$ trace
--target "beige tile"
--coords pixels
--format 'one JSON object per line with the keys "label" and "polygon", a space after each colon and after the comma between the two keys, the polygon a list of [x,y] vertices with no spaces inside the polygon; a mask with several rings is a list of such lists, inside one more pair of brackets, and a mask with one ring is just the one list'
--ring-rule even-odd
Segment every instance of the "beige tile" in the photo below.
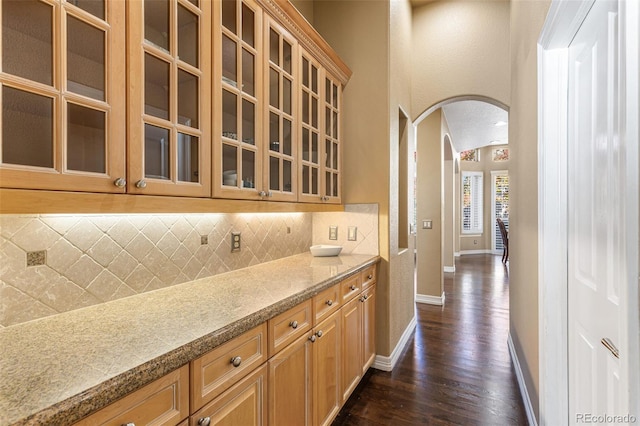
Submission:
{"label": "beige tile", "polygon": [[192,230],[186,237],[183,241],[183,245],[193,254],[201,247],[201,235],[194,230]]}
{"label": "beige tile", "polygon": [[65,276],[70,280],[85,289],[103,270],[103,268],[87,255],[83,255],[65,272]]}
{"label": "beige tile", "polygon": [[86,218],[82,218],[79,222],[74,225],[70,230],[65,233],[65,238],[71,243],[85,252],[103,237],[104,233],[94,225]]}
{"label": "beige tile", "polygon": [[61,238],[47,251],[46,263],[52,268],[62,274],[65,274],[68,269],[83,255],[82,251],[70,243],[68,240]]}
{"label": "beige tile", "polygon": [[138,230],[125,218],[121,218],[109,229],[108,234],[112,239],[122,247],[126,247],[133,238],[139,234]]}
{"label": "beige tile", "polygon": [[56,311],[4,282],[0,281],[0,324],[5,327],[56,314]]}
{"label": "beige tile", "polygon": [[60,235],[38,219],[33,219],[28,222],[11,237],[11,241],[21,248],[26,251],[31,251],[46,250],[52,246],[60,237]]}
{"label": "beige tile", "polygon": [[122,280],[123,280],[131,274],[138,265],[139,263],[136,259],[131,256],[127,251],[121,250],[120,252],[112,262],[109,266],[109,271],[115,275]]}
{"label": "beige tile", "polygon": [[60,313],[80,308],[82,305],[78,303],[85,291],[85,290],[70,281],[64,277],[60,277],[60,278],[51,282],[48,288],[39,298],[40,302],[54,309],[55,311]]}
{"label": "beige tile", "polygon": [[157,244],[158,249],[159,249],[169,258],[176,250],[180,246],[180,242],[171,232],[167,232]]}
{"label": "beige tile", "polygon": [[193,227],[188,223],[186,219],[180,217],[171,227],[170,229],[173,234],[179,241],[183,242],[188,235],[193,231]]}
{"label": "beige tile", "polygon": [[139,293],[143,291],[146,286],[152,281],[154,277],[153,273],[148,270],[144,265],[138,265],[134,270],[124,281],[127,285],[135,291]]}
{"label": "beige tile", "polygon": [[[121,285],[123,284],[122,281],[108,271],[104,270],[92,281],[86,289],[87,291],[95,296],[100,300],[104,302],[117,299],[116,295]],[[130,295],[135,293],[132,291]]]}
{"label": "beige tile", "polygon": [[128,297],[132,296],[136,294],[136,292],[125,284],[123,282],[112,295],[110,300],[116,300],[121,298]]}
{"label": "beige tile", "polygon": [[88,250],[87,253],[89,255],[101,265],[106,268],[122,251],[122,248],[109,237],[105,235]]}
{"label": "beige tile", "polygon": [[161,269],[169,260],[161,251],[154,247],[142,260],[141,262],[146,268],[155,273]]}
{"label": "beige tile", "polygon": [[69,215],[44,215],[39,219],[46,224],[54,230],[61,235],[63,235],[70,229],[80,220],[81,216]]}
{"label": "beige tile", "polygon": [[153,243],[156,245],[169,230],[167,226],[158,218],[152,217],[144,227],[141,232]]}
{"label": "beige tile", "polygon": [[194,257],[185,266],[182,270],[183,273],[192,280],[194,280],[198,275],[203,266],[201,262],[199,261]]}
{"label": "beige tile", "polygon": [[127,217],[123,215],[102,215],[100,216],[88,216],[87,219],[94,225],[103,232],[106,233],[119,221]]}
{"label": "beige tile", "polygon": [[8,240],[3,239],[2,244],[0,244],[0,280],[7,281],[16,276],[26,268],[26,252]]}
{"label": "beige tile", "polygon": [[8,239],[9,239],[24,226],[34,219],[32,216],[8,215],[0,215],[0,235]]}
{"label": "beige tile", "polygon": [[167,287],[164,282],[157,277],[154,277],[144,289],[143,292],[146,292],[156,290]]}
{"label": "beige tile", "polygon": [[169,259],[179,268],[183,268],[189,261],[192,255],[188,249],[181,244],[175,251]]}
{"label": "beige tile", "polygon": [[142,260],[155,246],[142,234],[137,234],[134,238],[125,248],[126,251],[139,261],[143,261]]}

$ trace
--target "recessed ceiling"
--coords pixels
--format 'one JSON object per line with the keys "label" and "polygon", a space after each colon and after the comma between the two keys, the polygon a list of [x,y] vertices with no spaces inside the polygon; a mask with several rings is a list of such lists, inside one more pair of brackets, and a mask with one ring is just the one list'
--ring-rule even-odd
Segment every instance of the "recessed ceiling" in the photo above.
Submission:
{"label": "recessed ceiling", "polygon": [[508,113],[501,108],[486,102],[472,101],[459,101],[448,104],[442,107],[449,128],[452,144],[457,153],[489,145],[497,145],[508,144]]}

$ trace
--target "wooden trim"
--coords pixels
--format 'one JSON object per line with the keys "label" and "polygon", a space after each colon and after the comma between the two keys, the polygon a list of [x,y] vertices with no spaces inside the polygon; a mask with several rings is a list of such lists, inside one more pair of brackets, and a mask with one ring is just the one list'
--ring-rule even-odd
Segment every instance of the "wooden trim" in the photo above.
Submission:
{"label": "wooden trim", "polygon": [[123,194],[89,193],[37,190],[9,189],[1,188],[0,193],[0,214],[38,214],[55,213],[80,214],[84,213],[103,214],[126,213],[235,213],[244,212],[248,213],[321,212],[344,211],[344,205],[315,204],[241,200],[137,195]]}

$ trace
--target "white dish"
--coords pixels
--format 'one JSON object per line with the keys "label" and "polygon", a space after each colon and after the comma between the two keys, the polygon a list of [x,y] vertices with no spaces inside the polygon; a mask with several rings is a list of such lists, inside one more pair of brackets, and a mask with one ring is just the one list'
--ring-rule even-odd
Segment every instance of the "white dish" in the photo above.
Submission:
{"label": "white dish", "polygon": [[342,246],[330,245],[315,245],[310,247],[311,254],[315,257],[321,257],[338,256],[342,250]]}

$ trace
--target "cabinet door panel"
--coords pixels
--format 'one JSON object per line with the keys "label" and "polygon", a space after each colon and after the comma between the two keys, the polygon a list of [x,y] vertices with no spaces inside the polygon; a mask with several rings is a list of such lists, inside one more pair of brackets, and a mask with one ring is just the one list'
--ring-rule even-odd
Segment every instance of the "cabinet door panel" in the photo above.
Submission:
{"label": "cabinet door panel", "polygon": [[375,338],[376,328],[375,324],[376,318],[375,314],[376,304],[375,292],[376,288],[375,283],[363,292],[363,365],[362,374],[364,374],[373,363],[375,360],[376,353]]}
{"label": "cabinet door panel", "polygon": [[313,384],[314,388],[313,399],[314,425],[329,425],[338,413],[342,404],[342,397],[340,387],[340,374],[341,353],[340,349],[341,339],[341,317],[339,312],[336,312],[314,328],[317,338],[313,345]]}
{"label": "cabinet door panel", "polygon": [[355,298],[343,306],[342,311],[342,363],[341,382],[342,400],[344,404],[359,382],[362,376],[362,311],[363,305],[359,298]]}

